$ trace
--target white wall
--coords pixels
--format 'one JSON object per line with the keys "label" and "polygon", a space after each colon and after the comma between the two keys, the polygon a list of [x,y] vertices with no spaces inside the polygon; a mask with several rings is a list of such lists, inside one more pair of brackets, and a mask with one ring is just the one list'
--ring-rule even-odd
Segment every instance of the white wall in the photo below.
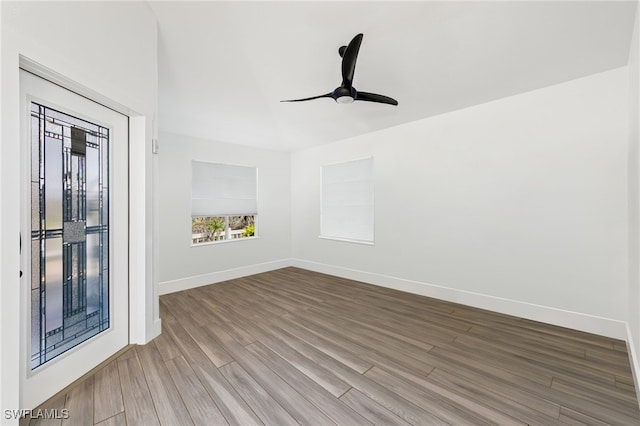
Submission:
{"label": "white wall", "polygon": [[[159,142],[159,160],[160,172],[158,189],[160,214],[159,229],[160,246],[159,263],[160,290],[161,294],[216,282],[286,266],[291,254],[290,199],[290,154],[286,152],[263,150],[243,146],[210,141],[161,132]],[[251,166],[258,167],[258,238],[214,244],[191,246],[191,160]]]}
{"label": "white wall", "polygon": [[[626,67],[346,140],[292,154],[292,206],[293,256],[300,266],[536,319],[623,338],[627,307],[627,163],[628,71]],[[375,246],[370,246],[319,239],[319,174],[321,164],[374,156],[375,190]]]}
{"label": "white wall", "polygon": [[[5,314],[2,302],[4,298],[2,289],[5,275],[10,275],[16,271],[12,268],[8,268],[8,271],[3,267],[5,255],[5,247],[1,242],[5,240],[4,226],[5,220],[3,216],[3,201],[0,194],[0,323],[3,324],[10,320],[10,316]],[[1,325],[0,326],[0,375],[4,376],[5,365],[10,365],[16,361],[14,349],[8,349],[3,341],[3,330]],[[10,394],[8,389],[0,383],[0,406],[16,406],[17,402],[17,396]],[[3,93],[2,84],[0,84],[0,155],[3,157],[3,120]],[[0,3],[0,83],[3,81],[2,75],[3,75],[2,67],[3,33],[1,26],[3,19],[3,8]],[[5,184],[3,163],[0,159],[0,190],[4,189]],[[10,384],[15,384],[20,379],[16,371],[8,377]],[[5,359],[4,351],[8,352],[8,359]],[[15,295],[15,291],[10,291],[9,296]],[[13,310],[8,314],[16,314]],[[13,364],[15,369],[15,367],[19,364]],[[11,330],[16,330],[13,326]]]}
{"label": "white wall", "polygon": [[152,259],[152,160],[150,147],[157,107],[157,29],[155,17],[145,2],[10,2],[2,1],[0,5],[1,14],[0,99],[0,175],[2,215],[0,219],[0,314],[0,378],[0,408],[5,409],[32,408],[18,406],[19,384],[19,287],[18,271],[20,263],[18,248],[20,215],[20,195],[15,176],[20,176],[19,115],[19,67],[21,54],[49,77],[84,94],[91,96],[131,116],[130,124],[131,132],[130,160],[135,166],[131,172],[131,258],[131,340],[135,343],[143,343],[159,332],[158,311],[154,310],[155,294]]}
{"label": "white wall", "polygon": [[628,340],[630,344],[629,351],[634,354],[631,361],[636,383],[636,395],[640,403],[640,354],[640,59],[640,9],[636,9],[634,30],[629,55],[629,149],[628,157],[629,167],[628,193],[629,203],[629,277],[628,300],[628,319],[629,333]]}

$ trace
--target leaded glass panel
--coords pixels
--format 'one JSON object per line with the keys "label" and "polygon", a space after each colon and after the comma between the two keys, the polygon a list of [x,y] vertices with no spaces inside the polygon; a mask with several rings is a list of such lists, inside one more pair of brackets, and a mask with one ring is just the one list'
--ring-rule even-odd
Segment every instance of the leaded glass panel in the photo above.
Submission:
{"label": "leaded glass panel", "polygon": [[109,129],[36,103],[31,103],[31,144],[32,148],[31,205],[32,224],[31,247],[32,312],[31,317],[31,369],[36,368],[109,327],[109,261],[108,244],[109,234],[107,186],[109,179]]}

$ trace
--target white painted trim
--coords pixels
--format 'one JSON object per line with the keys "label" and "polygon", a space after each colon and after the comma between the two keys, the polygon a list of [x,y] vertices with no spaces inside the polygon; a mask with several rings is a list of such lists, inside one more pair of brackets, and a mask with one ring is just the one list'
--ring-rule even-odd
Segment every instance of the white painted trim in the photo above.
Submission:
{"label": "white painted trim", "polygon": [[364,245],[369,245],[374,246],[376,242],[372,241],[360,240],[344,238],[335,237],[322,235],[319,235],[318,238],[323,239],[337,241],[345,242]]}
{"label": "white painted trim", "polygon": [[150,225],[149,210],[146,197],[151,193],[147,176],[150,171],[147,156],[151,156],[146,149],[150,144],[149,118],[145,116],[129,116],[129,304],[130,308],[129,331],[129,344],[144,344],[151,340],[152,333],[147,328],[148,322],[147,317],[153,315],[150,307],[152,303],[149,297],[151,276],[150,271],[151,259],[147,250],[147,245],[149,241],[147,230]]}
{"label": "white painted trim", "polygon": [[149,326],[148,339],[149,339],[147,343],[160,335],[162,331],[162,320],[159,318],[154,320],[150,327]]}
{"label": "white painted trim", "polygon": [[159,294],[162,295],[189,289],[256,274],[284,268],[292,265],[292,259],[283,259],[279,260],[251,265],[230,269],[174,280],[159,283]]}
{"label": "white painted trim", "polygon": [[[109,329],[97,334],[41,366],[32,369],[29,354],[33,353],[31,346],[31,276],[27,273],[22,279],[20,304],[21,308],[20,323],[20,406],[30,408],[37,406],[79,377],[94,368],[104,359],[129,344],[129,252],[126,248],[129,240],[129,200],[128,181],[129,121],[127,117],[22,69],[19,73],[20,87],[21,145],[23,149],[21,155],[22,176],[21,181],[23,197],[21,201],[23,216],[28,218],[32,202],[28,194],[31,177],[29,172],[32,154],[31,139],[29,129],[31,102],[39,102],[64,112],[106,127],[110,133],[109,161],[111,172],[108,177],[109,189],[109,223],[111,227],[109,242],[109,281],[110,285],[109,300]],[[32,259],[30,250],[22,251],[22,271],[30,271]],[[31,234],[31,224],[24,220],[20,225],[23,236]]]}
{"label": "white painted trim", "polygon": [[151,156],[146,147],[150,144],[152,131],[148,116],[139,114],[132,109],[106,97],[23,55],[19,55],[19,67],[31,73],[101,105],[127,116],[129,121],[129,189],[129,216],[129,254],[128,258],[129,278],[129,306],[135,306],[139,308],[129,310],[129,343],[145,344],[159,334],[148,327],[147,315],[155,315],[154,321],[158,319],[159,312],[153,313],[153,302],[149,297],[151,285],[152,263],[147,251],[147,233],[152,220],[147,206],[149,202],[149,182],[152,182],[150,168],[141,165],[150,164]]}
{"label": "white painted trim", "polygon": [[476,293],[410,280],[331,265],[298,259],[292,259],[291,266],[346,278],[384,287],[457,303],[532,320],[622,340],[626,340],[628,336],[625,322],[611,319],[518,301]]}
{"label": "white painted trim", "polygon": [[[299,259],[290,258],[231,269],[159,283],[159,294],[162,295],[197,287],[292,266],[384,287],[470,306],[581,331],[626,341],[632,351],[631,335],[625,322],[601,317],[497,297],[410,280]],[[635,352],[629,354],[634,361],[634,376],[637,385],[640,368]]]}
{"label": "white painted trim", "polygon": [[[259,237],[261,236],[255,235],[251,237],[245,237],[229,239],[214,241],[205,242],[199,243],[191,243],[190,247],[194,248],[227,243],[230,243],[238,241],[247,241],[257,239],[261,238]],[[258,215],[254,215],[255,218]]]}
{"label": "white painted trim", "polygon": [[135,115],[131,109],[96,91],[77,82],[72,80],[65,76],[23,55],[19,55],[19,67],[33,74],[51,82],[81,96],[127,116]]}
{"label": "white painted trim", "polygon": [[640,409],[640,360],[637,353],[636,354],[633,338],[633,334],[630,327],[628,323],[626,325],[626,343],[628,355],[633,377],[636,391],[636,397],[638,402],[638,406]]}

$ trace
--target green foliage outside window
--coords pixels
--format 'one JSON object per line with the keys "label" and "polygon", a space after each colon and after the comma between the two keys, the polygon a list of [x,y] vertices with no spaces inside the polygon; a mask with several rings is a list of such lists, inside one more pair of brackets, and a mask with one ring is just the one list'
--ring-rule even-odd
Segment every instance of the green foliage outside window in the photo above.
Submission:
{"label": "green foliage outside window", "polygon": [[225,226],[224,221],[218,219],[214,219],[214,220],[208,223],[207,227],[209,231],[213,233],[214,239],[218,239],[217,238],[219,234],[225,231]]}
{"label": "green foliage outside window", "polygon": [[235,216],[230,215],[228,216],[192,216],[192,243],[197,244],[253,237],[255,236],[255,215]]}
{"label": "green foliage outside window", "polygon": [[255,228],[254,224],[252,224],[246,226],[243,231],[243,237],[251,237],[255,235]]}

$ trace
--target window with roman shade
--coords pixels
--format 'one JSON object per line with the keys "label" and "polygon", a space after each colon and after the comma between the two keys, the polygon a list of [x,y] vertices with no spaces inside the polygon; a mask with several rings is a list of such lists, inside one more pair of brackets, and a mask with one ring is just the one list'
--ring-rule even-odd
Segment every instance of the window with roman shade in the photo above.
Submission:
{"label": "window with roman shade", "polygon": [[253,167],[196,161],[192,161],[192,182],[191,205],[192,227],[192,243],[196,244],[203,243],[230,240],[255,236],[255,223],[257,215],[257,169]]}
{"label": "window with roman shade", "polygon": [[374,193],[373,158],[362,159],[321,166],[321,236],[323,237],[370,243],[374,242]]}

